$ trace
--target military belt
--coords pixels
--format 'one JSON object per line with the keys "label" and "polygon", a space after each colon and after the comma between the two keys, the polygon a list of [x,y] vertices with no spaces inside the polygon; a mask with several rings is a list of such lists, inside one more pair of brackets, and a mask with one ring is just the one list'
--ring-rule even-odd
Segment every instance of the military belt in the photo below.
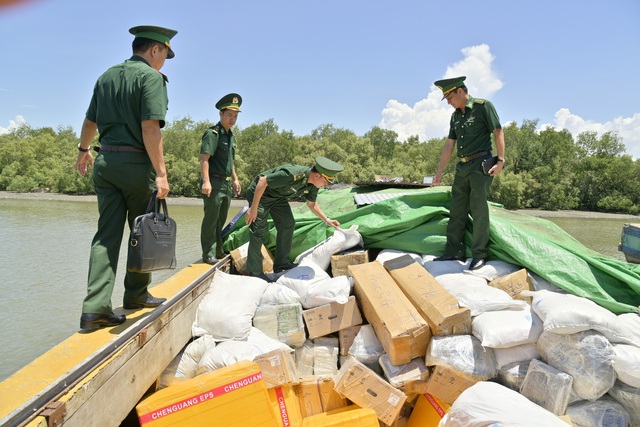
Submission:
{"label": "military belt", "polygon": [[229,176],[223,174],[211,173],[210,171],[209,175],[223,180],[229,180]]}
{"label": "military belt", "polygon": [[146,150],[130,146],[122,146],[104,145],[99,146],[101,147],[95,146],[94,149],[97,152],[137,152],[146,153]]}
{"label": "military belt", "polygon": [[491,155],[491,151],[481,151],[465,157],[460,157],[460,162],[465,163],[483,156],[487,155]]}

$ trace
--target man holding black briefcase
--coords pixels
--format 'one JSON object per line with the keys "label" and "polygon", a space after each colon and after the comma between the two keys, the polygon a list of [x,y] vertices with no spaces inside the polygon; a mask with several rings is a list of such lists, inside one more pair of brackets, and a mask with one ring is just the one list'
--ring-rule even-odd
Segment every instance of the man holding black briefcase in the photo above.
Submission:
{"label": "man holding black briefcase", "polygon": [[[444,254],[433,261],[465,260],[465,233],[469,212],[473,219],[472,260],[468,269],[473,270],[483,267],[488,257],[489,231],[489,212],[487,198],[493,178],[501,172],[504,164],[505,141],[499,118],[493,104],[489,101],[470,96],[464,82],[466,76],[441,80],[434,83],[443,93],[443,97],[455,110],[451,116],[449,135],[443,147],[441,157],[436,174],[433,180],[434,185],[441,185],[443,172],[455,149],[459,161],[457,165],[451,192],[450,216],[447,228],[447,242]],[[492,155],[492,138],[495,142],[497,156]]]}
{"label": "man holding black briefcase", "polygon": [[[98,79],[83,123],[75,168],[85,176],[88,164],[93,166],[93,179],[99,210],[98,229],[92,241],[87,289],[80,321],[80,330],[87,331],[122,324],[126,319],[125,314],[113,314],[111,301],[125,220],[131,225],[138,216],[144,214],[155,186],[158,199],[163,199],[170,193],[164,159],[161,129],[164,125],[168,102],[165,76],[159,72],[166,60],[175,57],[169,41],[178,31],[153,26],[137,26],[128,31],[135,36],[132,44],[133,56],[123,63],[111,67]],[[130,309],[159,306],[167,299],[154,297],[146,290],[151,281],[151,274],[127,271],[124,281],[123,308]],[[89,145],[99,130],[100,149],[94,163]]]}

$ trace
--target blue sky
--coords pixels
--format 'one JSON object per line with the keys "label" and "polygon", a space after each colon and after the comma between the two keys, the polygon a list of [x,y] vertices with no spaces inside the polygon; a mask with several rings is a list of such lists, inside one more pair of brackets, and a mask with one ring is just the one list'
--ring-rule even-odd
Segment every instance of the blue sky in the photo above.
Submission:
{"label": "blue sky", "polygon": [[548,125],[569,130],[575,136],[585,130],[618,132],[629,153],[640,159],[640,88],[635,79],[640,69],[640,2],[636,0],[536,0],[435,1],[321,0],[165,1],[111,0],[107,2],[74,0],[0,0],[0,38],[3,42],[3,56],[0,71],[0,134],[24,122],[35,128],[69,126],[78,132],[96,79],[107,68],[131,56],[130,27],[141,24],[166,26],[179,31],[172,44],[177,57],[166,62],[162,71],[169,76],[169,121],[184,118],[217,121],[216,101],[227,92],[239,92],[245,98],[238,124],[241,128],[270,119],[281,128],[303,136],[324,123],[352,130],[361,136],[375,125],[396,131],[402,139],[415,134],[423,140],[446,135],[451,110],[432,83],[440,78],[466,75],[471,95],[493,100],[503,124],[538,119],[540,127]]}

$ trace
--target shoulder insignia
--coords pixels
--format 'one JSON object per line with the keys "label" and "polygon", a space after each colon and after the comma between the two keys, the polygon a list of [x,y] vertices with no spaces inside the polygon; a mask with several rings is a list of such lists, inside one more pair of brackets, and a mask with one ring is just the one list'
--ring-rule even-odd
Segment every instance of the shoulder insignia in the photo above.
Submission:
{"label": "shoulder insignia", "polygon": [[214,134],[218,134],[219,130],[219,127],[216,125],[215,125],[210,128],[211,130]]}
{"label": "shoulder insignia", "polygon": [[297,181],[303,179],[305,175],[305,173],[300,173],[295,175],[294,176],[294,181]]}
{"label": "shoulder insignia", "polygon": [[485,99],[475,98],[473,103],[484,104],[486,100]]}

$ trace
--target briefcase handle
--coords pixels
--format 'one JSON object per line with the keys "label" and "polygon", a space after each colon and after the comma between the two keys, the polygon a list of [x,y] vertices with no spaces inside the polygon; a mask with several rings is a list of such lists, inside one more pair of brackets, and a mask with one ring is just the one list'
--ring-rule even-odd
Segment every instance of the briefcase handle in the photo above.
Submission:
{"label": "briefcase handle", "polygon": [[167,224],[169,224],[169,218],[167,205],[165,199],[157,199],[157,190],[152,194],[147,207],[146,213],[154,213],[154,222],[157,222],[161,209],[164,213],[164,219]]}

